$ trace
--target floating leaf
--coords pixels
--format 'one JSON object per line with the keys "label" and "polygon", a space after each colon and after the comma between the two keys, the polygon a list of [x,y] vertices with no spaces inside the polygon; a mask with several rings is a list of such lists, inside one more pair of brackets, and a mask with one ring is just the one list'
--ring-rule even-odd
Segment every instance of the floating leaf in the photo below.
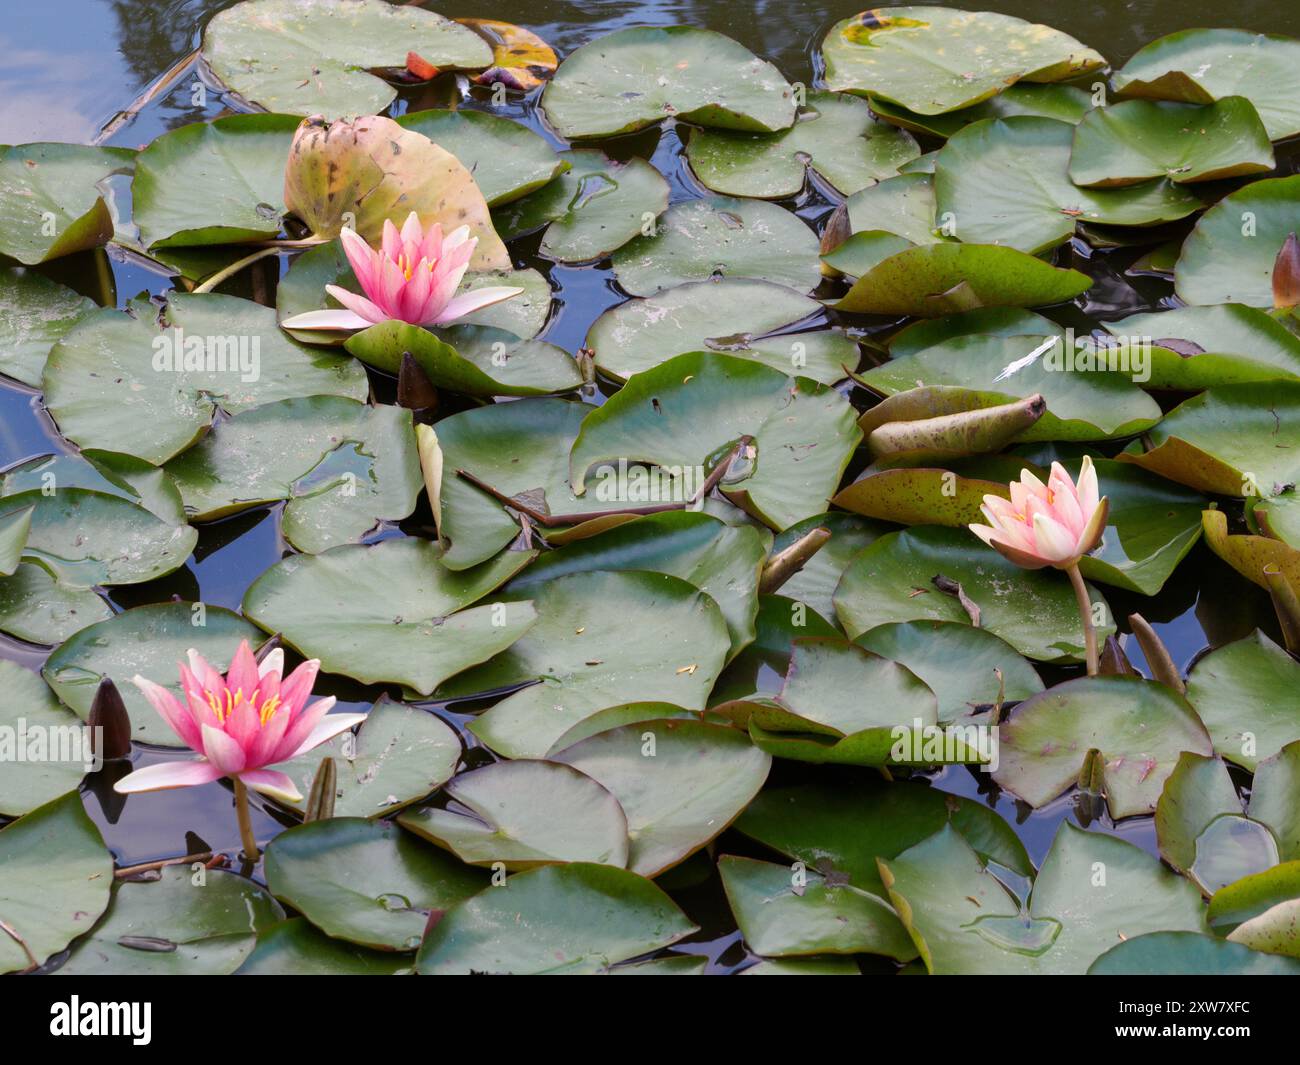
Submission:
{"label": "floating leaf", "polygon": [[833,511],[813,516],[791,526],[776,536],[771,551],[774,556],[789,547],[812,529],[825,526],[831,533],[830,540],[797,572],[780,586],[781,595],[803,602],[824,619],[835,618],[832,595],[845,568],[854,554],[893,527],[884,523],[867,520],[852,514]]}
{"label": "floating leaf", "polygon": [[1300,896],[1300,861],[1287,861],[1263,872],[1252,874],[1220,889],[1211,899],[1208,911],[1208,918],[1211,928],[1219,935],[1226,935],[1243,923],[1265,912],[1280,903]]}
{"label": "floating leaf", "polygon": [[1088,975],[1113,976],[1245,976],[1300,975],[1300,961],[1266,954],[1239,944],[1188,931],[1159,931],[1125,939],[1098,957],[1088,970]]}
{"label": "floating leaf", "polygon": [[455,20],[472,29],[493,46],[493,66],[473,77],[476,83],[487,86],[502,84],[509,88],[525,92],[531,91],[553,76],[559,61],[554,51],[544,40],[525,28],[503,21],[474,18],[463,18]]}
{"label": "floating leaf", "polygon": [[949,235],[936,230],[936,205],[932,174],[903,174],[868,187],[852,195],[844,204],[852,233],[876,230],[891,233],[904,238],[914,244],[929,244],[950,240]]}
{"label": "floating leaf", "polygon": [[950,470],[936,468],[882,469],[868,473],[833,497],[832,504],[868,517],[905,524],[929,524],[959,526],[981,521],[981,504],[986,495],[996,495],[1009,499],[1006,487],[1002,483],[955,475]]}
{"label": "floating leaf", "polygon": [[1258,822],[1236,814],[1224,814],[1210,822],[1196,839],[1196,858],[1188,872],[1192,879],[1208,896],[1246,876],[1262,872],[1278,864],[1277,844],[1267,827]]}
{"label": "floating leaf", "polygon": [[0,267],[0,374],[34,388],[40,388],[43,369],[51,347],[70,329],[97,308],[93,301],[33,271],[18,267]]}
{"label": "floating leaf", "polygon": [[1059,84],[1033,84],[1018,81],[978,104],[941,114],[919,114],[873,95],[871,101],[872,111],[883,120],[913,132],[928,133],[946,140],[970,124],[987,118],[1003,118],[1021,115],[1044,117],[1076,124],[1094,107],[1093,94],[1078,86]]}
{"label": "floating leaf", "polygon": [[[0,780],[0,814],[9,817],[21,816],[76,788],[90,766],[81,760],[66,760],[60,748],[64,739],[89,737],[81,732],[79,719],[60,703],[39,675],[13,662],[0,660],[0,686],[7,694],[0,716],[3,727],[15,736],[25,731],[34,738],[44,735],[47,746],[46,757],[38,759],[31,750],[28,757],[19,759],[11,754]],[[68,744],[64,749],[70,754],[76,754],[79,744]]]}
{"label": "floating leaf", "polygon": [[259,934],[255,948],[239,970],[238,975],[391,975],[411,972],[410,957],[375,951],[324,935],[303,918],[296,917],[277,924]]}

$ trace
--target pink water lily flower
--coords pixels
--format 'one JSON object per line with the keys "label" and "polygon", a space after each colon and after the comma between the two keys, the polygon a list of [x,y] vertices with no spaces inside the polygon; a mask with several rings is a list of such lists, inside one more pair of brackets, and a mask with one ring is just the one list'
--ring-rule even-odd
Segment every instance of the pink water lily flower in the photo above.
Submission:
{"label": "pink water lily flower", "polygon": [[226,776],[260,792],[288,802],[300,801],[302,796],[287,773],[264,768],[304,753],[363,720],[366,715],[351,713],[326,716],[336,700],[331,696],[307,705],[320,666],[317,660],[306,661],[283,680],[284,652],[276,648],[259,665],[247,641],[242,641],[225,676],[193,649],[188,652],[189,664],[179,664],[183,700],[164,687],[137,674],[132,681],[185,745],[204,756],[197,760],[160,763],[134,771],[116,783],[115,791],[129,793],[201,785]]}
{"label": "pink water lily flower", "polygon": [[1068,570],[1098,545],[1107,522],[1109,500],[1099,497],[1098,479],[1091,458],[1084,456],[1077,486],[1059,462],[1053,462],[1047,485],[1027,469],[1022,470],[1020,481],[1009,484],[1011,500],[985,494],[981,510],[990,525],[974,524],[968,526],[978,537],[1016,564],[1033,570],[1049,566]]}
{"label": "pink water lily flower", "polygon": [[444,236],[438,223],[425,230],[413,211],[399,232],[390,219],[385,222],[380,250],[374,250],[352,229],[344,228],[340,236],[346,256],[365,295],[359,295],[336,285],[327,285],[325,290],[347,309],[310,311],[282,321],[283,328],[310,330],[359,330],[392,319],[423,327],[446,325],[473,312],[520,294],[523,288],[504,286],[483,287],[455,295],[478,242],[464,225]]}

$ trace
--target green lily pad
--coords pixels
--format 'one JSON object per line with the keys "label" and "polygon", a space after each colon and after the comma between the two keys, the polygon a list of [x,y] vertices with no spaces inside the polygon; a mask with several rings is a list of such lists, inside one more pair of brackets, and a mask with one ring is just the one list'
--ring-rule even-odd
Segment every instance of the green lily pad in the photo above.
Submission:
{"label": "green lily pad", "polygon": [[438,69],[481,69],[492,64],[492,48],[475,32],[431,11],[390,6],[377,0],[247,0],[215,15],[204,30],[202,53],[213,74],[243,99],[268,110],[301,115],[323,114],[328,118],[379,113],[397,97],[394,89],[369,71],[406,66],[408,52],[414,52]]}
{"label": "green lily pad", "polygon": [[304,975],[394,975],[409,974],[412,970],[410,956],[372,950],[327,936],[317,930],[304,918],[296,917],[281,922],[260,933],[253,951],[238,971],[237,975],[299,976]]}
{"label": "green lily pad", "polygon": [[730,526],[707,514],[688,511],[672,511],[637,517],[626,523],[544,554],[511,581],[511,591],[532,587],[560,576],[592,570],[650,570],[682,578],[712,597],[721,611],[730,633],[732,655],[754,640],[758,601],[758,578],[767,557],[766,537],[757,528]]}
{"label": "green lily pad", "polygon": [[795,957],[780,959],[764,959],[737,974],[747,976],[818,976],[861,975],[861,971],[854,958],[838,956],[824,957]]}
{"label": "green lily pad", "polygon": [[233,873],[217,870],[203,871],[201,881],[188,864],[164,867],[156,881],[125,881],[116,883],[108,910],[90,934],[78,940],[58,973],[67,975],[158,976],[223,975],[234,973],[252,952],[259,933],[285,918],[282,907],[256,883]]}
{"label": "green lily pad", "polygon": [[1077,185],[1100,187],[1130,185],[1154,178],[1166,178],[1177,183],[1208,181],[1268,172],[1275,164],[1268,133],[1250,100],[1234,95],[1206,105],[1146,100],[1131,100],[1089,111],[1075,129],[1068,175]]}
{"label": "green lily pad", "polygon": [[1116,373],[1078,369],[1066,373],[1061,340],[1029,363],[1023,362],[1049,338],[1038,336],[962,335],[915,353],[894,358],[860,376],[860,382],[885,397],[919,387],[951,386],[976,391],[983,405],[994,405],[1039,394],[1047,400],[1047,412],[1016,438],[1020,441],[1051,440],[1087,441],[1127,436],[1153,428],[1160,419],[1160,408],[1138,385]]}
{"label": "green lily pad", "polygon": [[1253,771],[1259,761],[1277,754],[1283,747],[1300,738],[1300,710],[1289,695],[1300,683],[1300,664],[1264,634],[1256,630],[1252,635],[1217,649],[1197,661],[1187,678],[1187,700],[1196,708],[1213,739],[1215,751],[1228,760]]}
{"label": "green lily pad", "polygon": [[528,684],[495,704],[472,723],[469,730],[500,755],[512,758],[542,758],[569,728],[600,710],[625,703],[663,701],[689,710],[701,710],[730,647],[723,617],[712,599],[680,578],[658,573],[594,571],[557,577],[540,585],[506,593],[505,601],[533,598],[538,616],[537,625],[507,651],[440,688],[438,697],[457,697]]}
{"label": "green lily pad", "polygon": [[[0,719],[4,728],[18,735],[24,728],[34,736],[46,735],[48,757],[43,760],[32,757],[8,759],[4,773],[0,775],[0,816],[17,817],[26,814],[68,792],[75,790],[88,768],[84,761],[64,761],[56,744],[62,744],[61,738],[82,740],[81,721],[59,702],[39,675],[11,661],[3,660],[0,664],[0,687],[7,693]],[[67,751],[76,752],[79,747],[68,744]]]}
{"label": "green lily pad", "polygon": [[376,950],[409,951],[418,947],[431,913],[446,910],[474,894],[484,883],[483,877],[442,852],[417,841],[391,823],[348,817],[313,822],[287,830],[274,838],[265,850],[264,867],[268,889],[279,899],[294,908],[327,935]]}
{"label": "green lily pad", "polygon": [[[290,761],[271,767],[290,775],[303,796],[310,795],[314,779],[324,758],[333,758],[336,768],[334,817],[386,817],[433,792],[453,777],[463,749],[454,730],[434,714],[380,697],[354,734],[345,732]],[[306,807],[306,799],[285,805],[300,812]]]}
{"label": "green lily pad", "polygon": [[61,645],[48,657],[41,673],[59,698],[85,721],[102,677],[110,677],[122,695],[136,741],[165,746],[182,746],[176,735],[130,681],[137,673],[180,695],[178,664],[185,661],[187,649],[195,648],[217,669],[224,671],[243,639],[256,646],[265,636],[253,625],[227,609],[200,603],[168,602],[135,607],[83,628]]}
{"label": "green lily pad", "polygon": [[871,101],[872,112],[884,120],[909,131],[930,134],[946,140],[970,124],[988,118],[1002,118],[1023,115],[1051,118],[1077,125],[1094,104],[1093,94],[1079,86],[1058,84],[1034,84],[1020,82],[1008,86],[996,95],[972,106],[939,114],[919,114],[873,95]]}
{"label": "green lily pad", "polygon": [[821,44],[828,88],[888,100],[921,114],[939,114],[976,104],[1021,79],[1033,82],[1056,82],[1106,66],[1105,58],[1068,35],[1052,28],[993,12],[969,12],[931,6],[875,8],[835,23]]}
{"label": "green lily pad", "polygon": [[849,292],[832,306],[837,310],[850,313],[901,314],[934,317],[985,307],[1046,305],[1071,299],[1090,288],[1092,280],[1078,271],[1056,268],[1029,254],[993,244],[938,243],[903,249],[873,264],[853,285]]}
{"label": "green lily pad", "polygon": [[1027,699],[1045,690],[1037,671],[1005,641],[985,630],[952,621],[920,620],[882,624],[858,636],[854,642],[879,656],[901,663],[932,689],[939,701],[938,721],[944,723],[964,720],[1001,700],[1007,704]]}
{"label": "green lily pad", "polygon": [[709,189],[726,195],[778,199],[796,196],[803,188],[809,170],[846,197],[897,173],[899,167],[921,154],[913,137],[876,120],[866,102],[831,92],[809,93],[806,108],[788,130],[771,134],[702,130],[692,133],[685,154],[696,177]]}
{"label": "green lily pad", "polygon": [[40,388],[44,364],[53,345],[97,307],[93,301],[38,273],[21,267],[0,267],[0,374],[34,388]]}
{"label": "green lily pad", "polygon": [[0,517],[0,577],[11,577],[19,565],[30,534],[31,522],[35,507],[30,506]]}
{"label": "green lily pad", "polygon": [[1211,899],[1207,915],[1211,929],[1218,935],[1226,935],[1242,924],[1264,913],[1280,903],[1300,897],[1300,861],[1291,860],[1277,865],[1268,870],[1250,875],[1220,889]]}
{"label": "green lily pad", "polygon": [[26,950],[9,933],[0,937],[0,972],[7,973],[32,968],[63,949],[75,938],[88,932],[109,904],[110,886],[113,881],[113,857],[105,847],[97,827],[86,814],[80,795],[73,792],[40,806],[0,830],[0,909],[7,927],[22,937]]}
{"label": "green lily pad", "polygon": [[880,263],[903,251],[915,246],[905,238],[883,230],[867,230],[855,233],[832,251],[820,257],[825,265],[855,280],[867,274]]}
{"label": "green lily pad", "polygon": [[1016,832],[995,812],[979,802],[955,796],[921,782],[888,782],[868,777],[838,779],[766,788],[747,808],[735,825],[740,831],[776,851],[813,868],[828,867],[848,876],[852,885],[882,897],[884,890],[877,859],[890,860],[951,823],[983,859],[995,862],[1022,876],[1031,876],[1034,868]]}
{"label": "green lily pad", "polygon": [[510,876],[502,887],[490,887],[449,911],[425,937],[416,961],[421,975],[482,974],[587,974],[607,972],[611,966],[672,944],[698,930],[673,901],[647,878],[611,866],[587,863],[544,866]]}
{"label": "green lily pad", "polygon": [[315,556],[291,556],[271,567],[251,584],[242,601],[245,615],[308,657],[320,658],[323,668],[367,683],[398,682],[427,697],[441,681],[506,649],[532,625],[536,614],[528,601],[464,609],[494,590],[530,560],[530,552],[507,552],[488,565],[464,572],[450,571],[441,564],[438,545],[418,538],[398,538],[367,546],[346,546]]}
{"label": "green lily pad", "polygon": [[[834,595],[837,615],[851,639],[886,622],[940,620],[969,623],[969,616],[956,597],[940,591],[930,582],[938,574],[958,582],[981,611],[981,627],[1006,641],[1022,654],[1041,662],[1078,661],[1083,649],[1083,634],[1074,596],[1065,575],[1051,569],[1029,571],[1021,569],[992,550],[982,551],[972,535],[963,530],[932,526],[919,526],[882,536],[851,560]],[[1104,609],[1105,623],[1097,627],[1100,640],[1114,630],[1111,613],[1099,593],[1092,592],[1094,610]]]}
{"label": "green lily pad", "polygon": [[12,576],[0,578],[0,630],[32,644],[55,645],[67,639],[85,627],[112,617],[113,612],[108,603],[94,590],[67,586],[59,582],[41,565],[25,562],[19,565]]}
{"label": "green lily pad", "polygon": [[680,355],[632,377],[625,387],[585,418],[570,453],[570,479],[577,494],[585,494],[594,467],[622,459],[665,467],[711,467],[743,436],[750,436],[755,455],[740,472],[724,476],[719,486],[724,496],[778,531],[825,509],[861,436],[851,407],[839,393],[804,379],[794,380],[768,367],[728,355],[698,352]]}
{"label": "green lily pad", "polygon": [[363,400],[369,391],[364,369],[346,357],[307,349],[284,336],[276,324],[274,312],[253,302],[226,295],[172,293],[162,320],[147,299],[132,303],[127,313],[105,308],[90,315],[55,344],[44,369],[45,403],[64,435],[82,447],[121,452],[161,464],[197,442],[209,429],[218,410],[232,414],[287,398],[326,395]]}
{"label": "green lily pad", "polygon": [[1296,550],[1300,550],[1300,492],[1295,487],[1266,499],[1256,498],[1247,511],[1247,519],[1262,532]]}
{"label": "green lily pad", "polygon": [[580,771],[608,789],[626,813],[629,844],[627,868],[651,878],[678,864],[718,836],[738,816],[760,790],[771,766],[771,757],[755,748],[744,734],[728,727],[690,720],[663,720],[630,724],[594,735],[555,755],[555,759]]}
{"label": "green lily pad", "polygon": [[782,584],[780,590],[783,596],[799,601],[811,608],[824,619],[832,619],[835,615],[832,599],[833,592],[852,556],[886,532],[894,530],[891,525],[844,512],[830,511],[822,515],[814,515],[788,528],[776,536],[770,552],[774,555],[789,547],[814,528],[825,527],[832,536],[817,553],[797,572]]}
{"label": "green lily pad", "polygon": [[804,955],[870,953],[907,961],[916,956],[916,949],[891,906],[878,896],[846,883],[837,883],[812,870],[793,873],[790,867],[728,855],[721,858],[717,869],[746,945],[757,954],[779,957]]}
{"label": "green lily pad", "polygon": [[1111,79],[1117,95],[1205,103],[1231,96],[1245,96],[1255,105],[1272,141],[1281,140],[1300,132],[1300,73],[1300,43],[1288,37],[1252,33],[1238,29],[1190,29],[1164,36],[1140,49]]}
{"label": "green lily pad", "polygon": [[913,322],[902,329],[891,338],[888,345],[891,356],[895,358],[916,353],[959,337],[971,335],[1010,336],[1041,336],[1064,335],[1064,331],[1053,321],[1032,311],[1018,308],[979,308],[934,319]]}
{"label": "green lily pad", "polygon": [[560,158],[569,168],[541,189],[494,212],[493,223],[503,239],[513,239],[546,227],[539,247],[543,255],[566,264],[602,259],[637,236],[653,231],[654,220],[668,208],[669,185],[662,175],[646,161],[635,157],[625,162],[615,161],[594,148],[560,152]]}
{"label": "green lily pad", "polygon": [[893,177],[855,193],[846,200],[845,208],[852,233],[876,230],[894,234],[918,245],[937,243],[951,239],[936,229],[936,202],[932,175],[921,173]]}
{"label": "green lily pad", "polygon": [[1080,830],[1066,821],[1060,828],[1036,879],[1026,912],[951,825],[893,859],[881,862],[881,872],[890,896],[932,974],[1081,974],[1112,944],[1153,931],[1205,931],[1204,909],[1197,890],[1137,847],[1119,838]]}
{"label": "green lily pad", "polygon": [[866,516],[903,524],[931,524],[961,526],[981,520],[980,506],[984,497],[991,494],[1005,497],[1006,489],[1001,483],[957,475],[946,469],[910,467],[895,469],[872,470],[839,492],[832,500],[833,504]]}
{"label": "green lily pad", "polygon": [[956,234],[962,241],[1003,244],[1035,255],[1069,239],[1080,222],[1128,226],[1148,226],[1182,218],[1201,208],[1201,200],[1167,179],[1116,189],[1083,189],[1072,182],[1068,171],[1075,126],[1052,119],[1024,116],[978,122],[955,134],[939,152],[934,181],[938,217],[951,213],[956,225]]}
{"label": "green lily pad", "polygon": [[1238,303],[1270,309],[1274,306],[1273,276],[1276,259],[1289,234],[1300,228],[1300,175],[1256,181],[1222,198],[1202,215],[1184,242],[1175,269],[1175,289],[1182,300],[1191,305]]}
{"label": "green lily pad", "polygon": [[1300,899],[1292,899],[1274,906],[1262,914],[1240,925],[1228,936],[1228,940],[1270,955],[1282,955],[1294,960],[1295,964],[1290,972],[1300,972]]}
{"label": "green lily pad", "polygon": [[166,465],[182,496],[188,513],[199,521],[214,520],[267,502],[287,501],[281,519],[285,539],[304,552],[315,553],[362,539],[384,520],[398,521],[413,511],[421,483],[410,412],[400,407],[367,405],[343,396],[314,396],[265,404],[218,423],[201,442]]}
{"label": "green lily pad", "polygon": [[502,866],[513,871],[559,862],[592,862],[625,868],[628,857],[628,820],[616,797],[597,781],[574,768],[548,761],[522,759],[495,763],[457,776],[442,790],[456,805],[445,808],[426,808],[402,814],[398,821],[404,828],[448,850],[470,865]]}
{"label": "green lily pad", "polygon": [[720,196],[695,199],[669,207],[656,226],[652,236],[640,236],[619,248],[612,258],[615,276],[622,289],[635,296],[648,296],[680,284],[724,277],[752,278],[807,292],[817,287],[821,279],[817,237],[796,214],[761,200],[746,200]]}
{"label": "green lily pad", "polygon": [[1037,809],[1066,791],[1077,779],[1090,749],[1099,749],[1104,760],[1105,792],[1111,814],[1115,819],[1154,812],[1162,790],[1184,750],[1207,755],[1212,751],[1210,737],[1188,701],[1165,687],[1131,676],[1096,676],[1067,681],[1024,702],[1000,728],[1000,763],[993,775],[995,781]]}
{"label": "green lily pad", "polygon": [[1210,822],[1196,840],[1196,858],[1188,872],[1194,882],[1209,896],[1246,876],[1262,872],[1278,864],[1278,850],[1276,842],[1267,827],[1258,822],[1236,814],[1224,814]]}
{"label": "green lily pad", "polygon": [[[1152,389],[1196,390],[1250,381],[1300,378],[1300,339],[1264,311],[1242,304],[1219,304],[1208,306],[1188,306],[1155,313],[1137,314],[1105,326],[1116,337],[1155,337],[1151,353],[1150,378],[1143,384]],[[1189,345],[1202,349],[1188,355]]]}
{"label": "green lily pad", "polygon": [[1266,954],[1242,945],[1187,931],[1159,931],[1125,939],[1098,957],[1088,970],[1088,975],[1113,976],[1239,976],[1300,975],[1300,961]]}
{"label": "green lily pad", "polygon": [[471,172],[489,207],[496,207],[520,198],[542,187],[568,169],[568,165],[540,134],[511,119],[484,112],[464,110],[422,110],[401,115],[397,120],[400,126],[420,133],[453,155]]}
{"label": "green lily pad", "polygon": [[684,26],[664,28],[628,28],[594,39],[568,55],[542,94],[541,104],[550,125],[565,139],[601,137],[638,130],[670,116],[698,125],[767,133],[789,127],[795,119],[794,91],[775,67],[726,36],[710,30]]}
{"label": "green lily pad", "polygon": [[1226,815],[1241,815],[1243,807],[1240,798],[1223,762],[1215,757],[1184,751],[1164,783],[1155,811],[1155,828],[1160,854],[1172,867],[1181,872],[1190,870],[1197,857],[1197,839],[1214,819]]}
{"label": "green lily pad", "polygon": [[134,150],[60,143],[36,143],[0,147],[0,253],[30,266],[105,244],[114,236],[115,214],[106,180],[115,174],[130,174],[136,155]]}
{"label": "green lily pad", "polygon": [[284,172],[298,118],[280,114],[238,114],[206,122],[190,123],[160,136],[139,154],[132,186],[134,218],[146,247],[160,248],[232,244],[275,238],[280,233],[285,208],[283,200]]}
{"label": "green lily pad", "polygon": [[1281,859],[1288,862],[1300,859],[1300,778],[1300,742],[1286,745],[1276,754],[1257,762],[1251,791],[1250,816],[1268,826],[1277,840]]}

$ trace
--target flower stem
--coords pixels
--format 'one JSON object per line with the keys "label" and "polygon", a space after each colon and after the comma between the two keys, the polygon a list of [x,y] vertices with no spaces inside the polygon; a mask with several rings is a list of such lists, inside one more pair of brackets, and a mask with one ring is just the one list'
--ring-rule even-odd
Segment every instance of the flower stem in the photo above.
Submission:
{"label": "flower stem", "polygon": [[252,828],[247,789],[240,779],[233,779],[238,821],[245,858],[251,862],[257,862],[260,855]]}
{"label": "flower stem", "polygon": [[1075,592],[1078,608],[1083,625],[1086,651],[1087,671],[1089,676],[1097,675],[1099,663],[1096,634],[1092,621],[1092,604],[1083,578],[1076,562],[1066,568]]}
{"label": "flower stem", "polygon": [[279,246],[261,248],[246,257],[240,259],[214,274],[205,280],[194,289],[194,293],[203,293],[210,292],[219,284],[252,263],[279,252]]}

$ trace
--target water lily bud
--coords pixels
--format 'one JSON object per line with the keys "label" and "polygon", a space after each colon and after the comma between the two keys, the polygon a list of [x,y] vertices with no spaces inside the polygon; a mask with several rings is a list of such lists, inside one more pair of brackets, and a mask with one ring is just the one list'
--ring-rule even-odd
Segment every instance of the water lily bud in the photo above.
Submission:
{"label": "water lily bud", "polygon": [[510,262],[504,245],[493,227],[486,201],[469,171],[452,155],[418,132],[407,130],[386,117],[372,116],[329,122],[316,115],[302,121],[291,145],[285,173],[284,203],[318,237],[332,239],[348,226],[373,247],[381,238],[385,221],[401,223],[413,212],[425,228],[437,222],[448,233],[464,225],[478,241],[470,270],[509,270]]}

